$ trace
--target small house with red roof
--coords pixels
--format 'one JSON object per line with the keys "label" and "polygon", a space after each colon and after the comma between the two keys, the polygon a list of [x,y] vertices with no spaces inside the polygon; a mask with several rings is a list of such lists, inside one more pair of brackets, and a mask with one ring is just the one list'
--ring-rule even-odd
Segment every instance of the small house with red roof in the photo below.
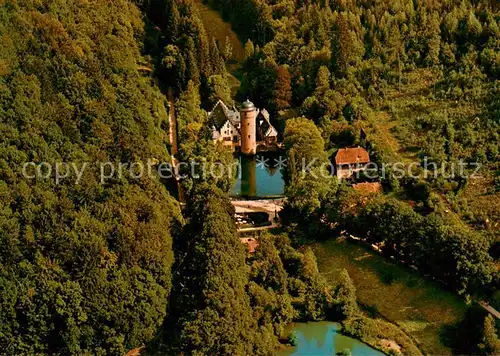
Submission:
{"label": "small house with red roof", "polygon": [[356,172],[364,170],[366,166],[370,161],[369,153],[363,148],[358,146],[354,148],[343,148],[338,150],[335,157],[336,174],[339,179],[344,179],[349,178]]}

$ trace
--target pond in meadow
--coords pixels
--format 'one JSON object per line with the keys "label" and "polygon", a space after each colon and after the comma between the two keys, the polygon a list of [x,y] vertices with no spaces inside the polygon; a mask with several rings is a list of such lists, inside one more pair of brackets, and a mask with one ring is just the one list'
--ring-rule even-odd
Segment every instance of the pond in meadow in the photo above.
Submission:
{"label": "pond in meadow", "polygon": [[297,346],[293,347],[288,347],[279,354],[281,356],[287,356],[294,355],[299,356],[311,355],[320,356],[327,355],[331,356],[340,351],[349,350],[353,356],[383,356],[383,353],[370,347],[360,341],[340,333],[341,327],[340,323],[330,322],[311,322],[309,323],[293,323],[287,328],[287,333],[295,333],[297,340]]}

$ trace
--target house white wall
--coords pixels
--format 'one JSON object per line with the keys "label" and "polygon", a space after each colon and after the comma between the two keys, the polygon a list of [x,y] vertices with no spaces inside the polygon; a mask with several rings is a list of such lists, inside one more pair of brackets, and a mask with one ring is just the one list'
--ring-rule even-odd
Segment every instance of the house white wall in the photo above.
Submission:
{"label": "house white wall", "polygon": [[[220,132],[223,142],[228,145],[233,143],[237,145],[239,145],[240,137],[239,133],[236,127],[228,120],[227,120],[220,130]],[[236,142],[234,142],[234,136],[238,136]]]}
{"label": "house white wall", "polygon": [[354,174],[358,172],[363,171],[366,169],[366,164],[351,164],[349,165],[345,164],[343,165],[337,165],[336,168],[336,172],[337,178],[341,179],[345,179],[349,178]]}

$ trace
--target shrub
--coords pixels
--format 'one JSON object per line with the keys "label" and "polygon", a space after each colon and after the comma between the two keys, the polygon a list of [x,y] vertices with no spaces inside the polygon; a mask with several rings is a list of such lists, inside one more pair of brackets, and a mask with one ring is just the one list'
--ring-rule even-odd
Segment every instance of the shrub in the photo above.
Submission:
{"label": "shrub", "polygon": [[292,332],[288,337],[288,343],[292,346],[298,346],[298,338],[295,332]]}

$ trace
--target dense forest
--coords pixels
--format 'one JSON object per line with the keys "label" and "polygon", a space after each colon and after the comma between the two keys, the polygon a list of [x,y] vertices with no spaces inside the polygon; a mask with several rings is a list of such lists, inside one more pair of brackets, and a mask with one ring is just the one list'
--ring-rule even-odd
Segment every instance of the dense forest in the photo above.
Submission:
{"label": "dense forest", "polygon": [[[171,230],[183,221],[178,204],[157,180],[134,181],[125,175],[104,185],[99,184],[97,169],[92,163],[101,161],[124,162],[154,157],[164,161],[170,156],[165,147],[165,123],[167,119],[164,96],[153,86],[150,78],[141,76],[136,69],[144,61],[139,40],[145,33],[140,11],[129,1],[101,2],[2,1],[0,9],[0,68],[0,128],[1,132],[0,205],[0,270],[1,300],[0,345],[7,354],[103,354],[107,353],[122,354],[130,347],[147,342],[156,334],[164,319],[171,282],[170,270],[173,260]],[[21,175],[22,163],[31,161],[53,163],[62,161],[89,166],[78,185],[68,179],[57,184],[52,180],[28,180]]]}
{"label": "dense forest", "polygon": [[[377,246],[389,261],[407,266],[467,299],[483,298],[500,308],[498,263],[500,247],[498,206],[478,209],[465,198],[472,181],[461,177],[425,175],[425,169],[417,168],[418,178],[386,176],[382,180],[384,194],[368,197],[322,172],[340,146],[363,145],[376,163],[423,161],[424,157],[437,164],[462,161],[480,163],[487,182],[484,198],[495,203],[500,192],[500,15],[495,1],[457,1],[283,0],[209,0],[205,3],[220,12],[245,44],[245,58],[230,75],[227,68],[234,60],[230,43],[209,36],[193,0],[134,0],[96,1],[0,0],[0,346],[6,354],[73,354],[122,355],[133,348],[146,347],[148,353],[202,355],[271,355],[284,345],[284,328],[293,321],[341,321],[345,333],[376,346],[372,340],[388,338],[397,342],[403,355],[423,354],[417,342],[393,323],[372,317],[356,300],[356,287],[345,269],[332,284],[320,273],[311,244],[347,233],[361,237],[363,244]],[[175,159],[232,165],[233,153],[212,142],[206,114],[219,98],[228,103],[248,98],[269,110],[282,138],[288,164],[284,172],[287,202],[281,217],[282,229],[260,235],[258,249],[251,255],[239,240],[229,193],[232,176],[195,176],[187,169],[180,185],[186,203],[181,205],[168,183],[153,171],[153,176],[137,179],[132,169],[101,182],[102,168],[98,163],[171,162],[169,107],[175,105],[180,148]],[[500,344],[495,319],[471,308],[448,346],[458,353],[499,354]],[[395,151],[380,138],[381,112],[394,116],[401,149]],[[23,173],[25,162],[45,163],[41,171],[52,179],[30,179]],[[77,177],[51,178],[57,162],[71,163]],[[242,83],[233,99],[228,77],[234,73]],[[301,162],[317,159],[305,175]]]}
{"label": "dense forest", "polygon": [[[254,98],[257,103],[278,112],[293,108],[305,117],[301,122],[288,120],[284,134],[289,160],[298,162],[290,167],[288,193],[292,215],[309,222],[323,220],[325,215],[332,215],[334,223],[341,212],[331,195],[334,184],[313,179],[294,178],[294,169],[303,158],[320,157],[318,167],[339,144],[363,144],[378,163],[395,161],[401,153],[388,150],[374,134],[363,141],[359,133],[359,127],[369,131],[379,120],[377,109],[395,110],[390,98],[409,81],[414,71],[424,69],[431,71],[436,78],[427,94],[435,103],[421,101],[408,108],[421,114],[414,120],[397,128],[405,134],[409,146],[417,147],[418,151],[412,158],[418,160],[425,158],[439,165],[460,161],[480,163],[486,176],[498,175],[500,122],[498,82],[500,33],[498,13],[493,5],[486,2],[416,1],[412,2],[322,1],[301,3],[256,1],[240,2],[208,1],[220,10],[247,41],[246,48],[248,52],[240,94]],[[476,216],[467,208],[466,201],[458,199],[469,182],[465,177],[449,177],[443,173],[429,177],[422,169],[419,178],[386,176],[383,183],[390,194],[387,198],[354,212],[355,219],[343,217],[354,226],[348,228],[368,238],[372,242],[385,242],[389,255],[416,265],[421,257],[425,262],[424,271],[434,273],[462,294],[469,283],[480,284],[498,283],[496,270],[488,251],[498,240],[498,228],[485,228],[488,217],[480,213]],[[445,217],[442,199],[443,194],[459,216]],[[453,262],[451,273],[441,268],[450,265],[444,256],[456,256],[467,260]],[[399,199],[415,201],[420,212],[398,203]],[[423,239],[437,234],[444,236],[432,242],[437,246],[429,247]],[[405,226],[397,227],[392,220],[395,214],[402,214]],[[429,113],[428,106],[432,105],[449,105],[445,110]],[[436,262],[444,264],[430,267],[429,251],[438,255]],[[492,179],[490,193],[498,189],[498,179]],[[470,251],[470,255],[455,253],[457,248]],[[462,282],[452,281],[454,272],[461,278]],[[412,235],[408,235],[404,228],[412,229]],[[469,263],[473,268],[464,273]],[[301,224],[316,229],[313,224]],[[392,231],[384,230],[387,223]]]}

